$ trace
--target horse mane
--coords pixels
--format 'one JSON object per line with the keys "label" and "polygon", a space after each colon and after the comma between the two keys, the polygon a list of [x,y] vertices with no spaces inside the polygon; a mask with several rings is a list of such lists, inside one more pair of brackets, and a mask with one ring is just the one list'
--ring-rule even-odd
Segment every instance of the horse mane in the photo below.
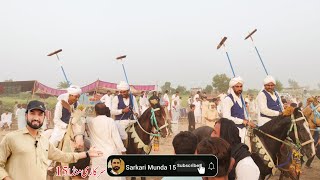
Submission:
{"label": "horse mane", "polygon": [[[279,127],[283,125],[284,124],[288,125],[288,127],[291,123],[291,118],[287,116],[279,116],[275,117],[269,121],[259,128],[261,130],[265,132],[265,133],[269,133],[277,129],[277,127]],[[278,129],[281,131],[283,131],[283,129]]]}

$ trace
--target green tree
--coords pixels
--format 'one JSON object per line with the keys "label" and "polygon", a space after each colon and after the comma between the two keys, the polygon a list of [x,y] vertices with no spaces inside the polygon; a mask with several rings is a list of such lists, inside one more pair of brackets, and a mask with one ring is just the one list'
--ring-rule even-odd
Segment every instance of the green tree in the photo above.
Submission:
{"label": "green tree", "polygon": [[164,93],[166,90],[171,91],[172,90],[171,86],[171,82],[164,82],[166,83],[162,86],[161,87],[161,91]]}
{"label": "green tree", "polygon": [[230,79],[226,74],[218,74],[213,77],[212,86],[216,88],[221,94],[221,92],[225,92],[227,91],[229,87],[229,83]]}
{"label": "green tree", "polygon": [[175,90],[180,92],[178,93],[184,94],[186,91],[186,87],[178,85],[176,89]]}
{"label": "green tree", "polygon": [[210,94],[211,92],[212,94],[213,89],[214,88],[210,85],[207,85],[204,89],[204,91]]}
{"label": "green tree", "polygon": [[296,89],[300,87],[297,81],[293,80],[294,79],[289,79],[288,82],[290,87],[294,89]]}
{"label": "green tree", "polygon": [[69,87],[69,86],[68,82],[64,81],[60,81],[62,82],[59,82],[58,87],[57,85],[58,89],[65,89]]}
{"label": "green tree", "polygon": [[276,80],[275,90],[279,92],[281,92],[283,89],[283,84],[278,80]]}

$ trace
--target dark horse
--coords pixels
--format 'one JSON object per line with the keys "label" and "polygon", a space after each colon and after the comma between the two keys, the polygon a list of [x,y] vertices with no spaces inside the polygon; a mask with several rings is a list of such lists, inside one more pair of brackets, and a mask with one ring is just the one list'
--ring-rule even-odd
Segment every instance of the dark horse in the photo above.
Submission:
{"label": "dark horse", "polygon": [[[154,105],[153,104],[151,108],[150,106],[140,117],[136,123],[134,123],[130,128],[129,126],[128,135],[128,141],[127,154],[149,154],[151,150],[151,136],[157,136],[161,135],[161,137],[166,137],[167,135],[167,130],[166,126],[167,126],[165,119],[165,112],[163,108],[159,106]],[[145,179],[145,177],[141,177],[141,179]],[[136,177],[132,177],[133,180]]]}
{"label": "dark horse", "polygon": [[[292,113],[293,113],[292,117],[286,117],[282,116],[276,117],[271,120],[262,126],[258,128],[253,130],[254,135],[259,137],[260,140],[266,149],[266,150],[271,157],[276,166],[277,164],[277,155],[280,156],[280,148],[283,143],[270,137],[265,134],[268,134],[282,141],[283,141],[289,136],[294,143],[299,142],[301,147],[301,153],[305,155],[309,158],[313,156],[314,152],[314,147],[312,138],[308,127],[304,117],[299,108],[295,108]],[[256,143],[252,142],[252,151],[253,151],[251,156],[259,168],[260,170],[260,179],[265,179],[266,176],[272,173],[272,168],[268,167],[268,163],[265,162],[264,157],[260,153],[256,147]],[[213,130],[213,128],[207,126],[203,126],[193,131],[193,133],[198,137],[198,142],[205,138],[210,136]],[[284,165],[280,170],[284,171],[290,167],[291,161],[287,163],[287,158],[280,157],[278,158],[284,161],[279,161],[279,165],[280,164],[284,163]],[[297,132],[295,134],[294,129],[290,127],[295,123],[296,125]]]}

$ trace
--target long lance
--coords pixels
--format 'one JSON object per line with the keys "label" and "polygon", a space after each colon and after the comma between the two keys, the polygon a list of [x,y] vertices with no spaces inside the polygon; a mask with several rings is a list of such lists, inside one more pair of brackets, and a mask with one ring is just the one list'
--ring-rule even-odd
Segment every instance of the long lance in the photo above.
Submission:
{"label": "long lance", "polygon": [[59,57],[58,54],[59,53],[63,50],[62,49],[58,49],[60,50],[57,50],[53,52],[48,54],[47,56],[51,56],[56,55],[57,58],[60,65],[60,67],[62,71],[66,81],[68,84],[69,87],[71,84],[71,83],[68,79],[64,69],[61,62]]}
{"label": "long lance", "polygon": [[[253,37],[252,39],[253,34],[258,30],[256,29],[254,30],[246,36],[244,40],[246,40],[250,38],[254,47],[259,58],[262,65],[267,76],[269,75],[269,74],[262,59],[260,54],[255,44],[254,45]],[[281,100],[277,92],[275,92],[276,97],[280,100],[279,101]],[[281,111],[283,111],[283,108],[280,104]]]}
{"label": "long lance", "polygon": [[[130,86],[128,79],[128,78],[125,67],[123,61],[124,58],[125,60],[126,56],[127,55],[122,55],[124,56],[120,56],[115,59],[118,60],[121,62],[123,71],[126,79],[127,84],[129,85],[129,89],[130,103],[132,104],[132,108],[133,110],[135,109],[133,101],[133,97]],[[133,112],[134,119],[135,118],[136,118],[134,114]]]}
{"label": "long lance", "polygon": [[[236,76],[234,70],[234,69],[231,62],[229,55],[225,47],[225,42],[227,39],[227,37],[224,37],[220,42],[217,47],[217,49],[220,49],[223,45],[226,54],[227,56],[228,61],[233,74],[233,78],[234,77]],[[249,115],[247,110],[246,107],[242,94],[240,96],[242,103],[242,104],[244,108],[246,117],[249,119]]]}

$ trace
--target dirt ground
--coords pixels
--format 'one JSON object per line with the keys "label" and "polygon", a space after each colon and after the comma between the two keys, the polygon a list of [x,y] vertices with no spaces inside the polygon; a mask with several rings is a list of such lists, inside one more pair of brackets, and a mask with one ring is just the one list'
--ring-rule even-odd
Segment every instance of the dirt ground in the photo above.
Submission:
{"label": "dirt ground", "polygon": [[[188,129],[187,126],[187,120],[185,119],[181,119],[179,123],[180,124],[173,124],[173,129],[174,133],[172,136],[168,137],[165,139],[160,139],[160,146],[159,151],[154,151],[152,150],[151,154],[174,154],[174,151],[172,145],[173,136],[181,131],[185,131]],[[320,160],[316,158],[315,159],[310,170],[308,169],[303,166],[302,171],[301,180],[314,180],[319,179],[320,175]],[[2,139],[4,135],[8,133],[10,131],[4,131],[0,130],[0,140]],[[159,180],[162,178],[160,177],[147,177],[147,180]],[[279,172],[277,172],[276,175],[271,177],[270,179],[273,180],[279,179]],[[197,123],[196,127],[199,127],[203,125],[198,124]],[[56,179],[62,179],[60,178],[53,178]]]}

